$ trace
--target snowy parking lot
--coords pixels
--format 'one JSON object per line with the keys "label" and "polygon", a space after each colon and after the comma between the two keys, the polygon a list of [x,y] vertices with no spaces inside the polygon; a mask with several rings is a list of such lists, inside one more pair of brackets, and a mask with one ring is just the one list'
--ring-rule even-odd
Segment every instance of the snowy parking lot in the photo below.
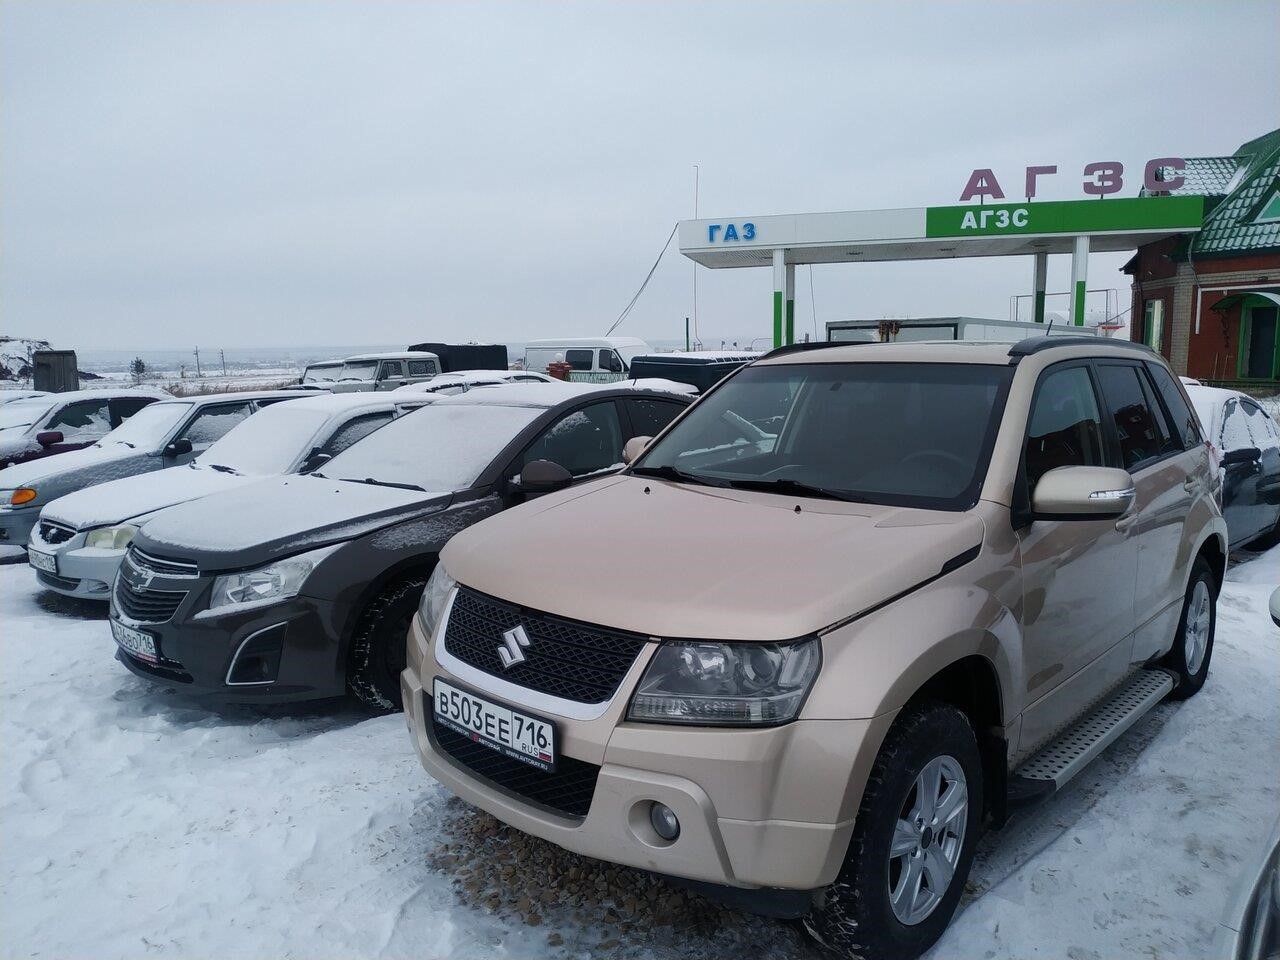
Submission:
{"label": "snowy parking lot", "polygon": [[[732,914],[630,871],[588,863],[513,834],[452,800],[421,771],[399,715],[370,719],[343,703],[290,709],[212,708],[148,686],[116,664],[104,610],[41,591],[22,563],[0,566],[0,936],[5,957],[108,958],[116,957],[257,958],[618,956],[623,957],[813,957],[793,926]],[[932,957],[1176,958],[1210,956],[1209,942],[1242,865],[1251,861],[1280,811],[1280,635],[1266,615],[1266,598],[1280,578],[1280,547],[1232,568],[1219,607],[1218,635],[1209,683],[1191,702],[1161,705],[1061,794],[982,840],[965,903]]]}

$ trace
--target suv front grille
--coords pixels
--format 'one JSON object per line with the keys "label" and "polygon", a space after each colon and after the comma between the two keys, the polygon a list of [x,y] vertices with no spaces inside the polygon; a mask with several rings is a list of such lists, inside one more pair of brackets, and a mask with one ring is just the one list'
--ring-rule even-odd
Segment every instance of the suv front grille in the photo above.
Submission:
{"label": "suv front grille", "polygon": [[580,819],[586,816],[590,807],[600,767],[574,758],[562,756],[557,759],[555,772],[548,773],[523,762],[510,758],[432,720],[432,736],[437,746],[447,755],[470,771],[501,789],[533,803]]}
{"label": "suv front grille", "polygon": [[[532,690],[580,703],[603,703],[611,698],[649,638],[644,636],[588,625],[533,611],[460,587],[450,610],[444,642],[447,652],[477,669]],[[531,642],[522,651],[527,659],[504,669],[498,650],[504,646],[503,633],[521,625]]]}
{"label": "suv front grille", "polygon": [[40,520],[38,534],[43,542],[50,545],[57,545],[69,541],[76,533],[75,529],[60,523],[46,520]]}

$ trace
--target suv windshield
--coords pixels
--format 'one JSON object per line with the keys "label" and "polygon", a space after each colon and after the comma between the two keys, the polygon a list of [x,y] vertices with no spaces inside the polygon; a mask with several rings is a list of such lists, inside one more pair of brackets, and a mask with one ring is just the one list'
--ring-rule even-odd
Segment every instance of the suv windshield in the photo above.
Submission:
{"label": "suv windshield", "polygon": [[338,376],[343,366],[339,364],[330,364],[328,365],[312,365],[305,368],[301,383],[333,382]]}
{"label": "suv windshield", "polygon": [[642,457],[632,471],[687,482],[860,502],[954,510],[966,509],[977,500],[1013,369],[994,365],[877,363],[810,363],[747,367],[700,402]]}
{"label": "suv windshield", "polygon": [[293,409],[287,401],[272,406],[243,420],[201,454],[195,462],[201,465],[248,475],[271,475],[285,472],[301,455],[309,452],[312,439],[329,417],[328,412],[311,409]]}
{"label": "suv windshield", "polygon": [[136,448],[155,450],[172,429],[188,414],[194,404],[161,402],[148,405],[132,415],[119,426],[98,441],[99,445],[120,443]]}
{"label": "suv windshield", "polygon": [[433,404],[401,417],[351,446],[324,465],[316,476],[439,492],[469,489],[488,464],[519,432],[545,411],[541,408],[505,406]]}
{"label": "suv windshield", "polygon": [[374,378],[377,367],[377,361],[361,361],[347,363],[342,366],[338,379],[343,380],[370,380]]}

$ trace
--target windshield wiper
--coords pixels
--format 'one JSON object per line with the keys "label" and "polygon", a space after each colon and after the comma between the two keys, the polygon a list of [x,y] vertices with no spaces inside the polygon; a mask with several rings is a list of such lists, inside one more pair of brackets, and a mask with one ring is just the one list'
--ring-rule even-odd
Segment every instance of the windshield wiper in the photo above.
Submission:
{"label": "windshield wiper", "polygon": [[680,482],[717,487],[725,487],[730,485],[725,481],[687,472],[670,465],[663,465],[650,467],[640,466],[632,468],[631,473],[638,476],[645,476]]}
{"label": "windshield wiper", "polygon": [[208,464],[209,468],[219,472],[235,475],[239,475],[239,471],[229,466],[218,464]]}
{"label": "windshield wiper", "polygon": [[843,491],[812,484],[792,479],[781,478],[772,480],[758,479],[736,479],[728,481],[728,486],[734,489],[757,490],[765,492],[803,496],[849,502],[862,503],[871,502],[865,498]]}
{"label": "windshield wiper", "polygon": [[367,477],[363,479],[351,478],[339,478],[342,480],[350,482],[358,482],[373,485],[424,492],[426,492],[425,488],[415,484],[381,480],[371,477]]}

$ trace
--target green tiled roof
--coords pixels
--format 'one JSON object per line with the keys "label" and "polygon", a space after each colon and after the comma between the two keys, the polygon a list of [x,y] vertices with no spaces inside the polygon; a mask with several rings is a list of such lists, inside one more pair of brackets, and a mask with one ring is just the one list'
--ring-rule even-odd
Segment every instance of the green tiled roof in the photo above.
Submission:
{"label": "green tiled roof", "polygon": [[1243,169],[1233,189],[1207,216],[1202,229],[1191,242],[1190,251],[1193,258],[1217,255],[1280,250],[1280,221],[1258,222],[1258,217],[1272,205],[1275,195],[1280,189],[1280,129],[1242,145],[1232,157]]}

